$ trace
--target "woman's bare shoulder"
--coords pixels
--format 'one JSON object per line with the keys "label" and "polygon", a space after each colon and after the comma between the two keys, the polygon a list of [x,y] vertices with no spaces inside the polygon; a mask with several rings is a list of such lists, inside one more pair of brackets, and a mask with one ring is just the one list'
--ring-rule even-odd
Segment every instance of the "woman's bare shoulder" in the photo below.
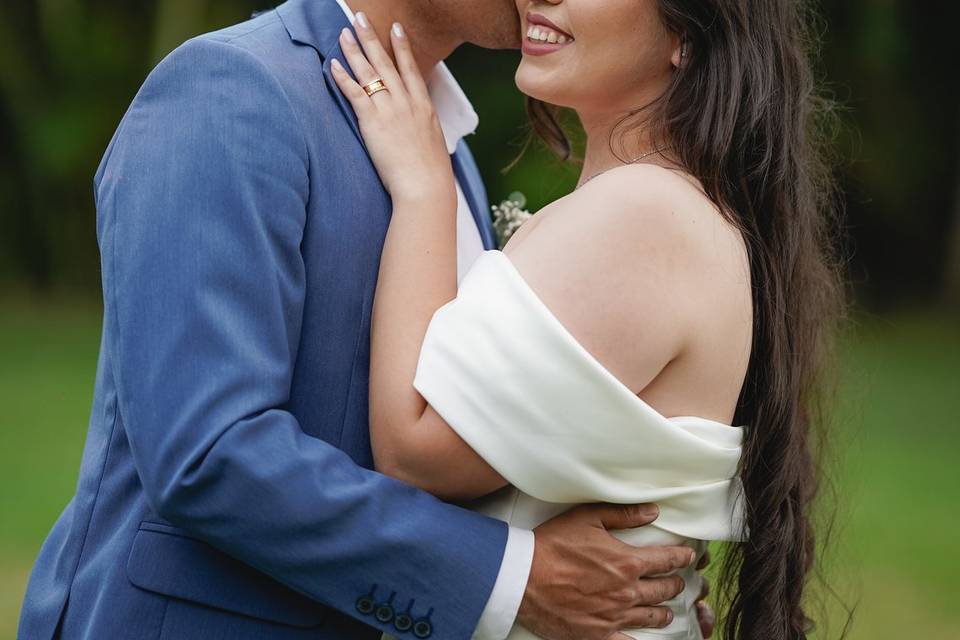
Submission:
{"label": "woman's bare shoulder", "polygon": [[[609,218],[609,223],[622,227],[623,231],[644,234],[655,232],[661,234],[657,239],[664,242],[682,241],[678,248],[709,239],[717,241],[716,233],[725,230],[728,236],[737,237],[738,233],[707,194],[699,180],[687,173],[651,164],[634,164],[614,168],[589,181],[572,195],[581,202],[593,200],[604,203],[599,213]],[[562,205],[569,206],[571,201]]]}
{"label": "woman's bare shoulder", "polygon": [[651,165],[631,165],[608,171],[537,213],[538,224],[527,233],[522,242],[504,249],[526,280],[565,326],[613,373],[634,389],[642,389],[666,364],[683,352],[702,330],[703,308],[723,304],[722,297],[743,284],[745,253],[738,235],[694,183],[672,171]]}
{"label": "woman's bare shoulder", "polygon": [[[574,250],[579,259],[616,259],[624,269],[651,268],[652,261],[668,257],[668,276],[679,278],[686,276],[701,277],[704,270],[723,266],[740,267],[745,265],[746,247],[742,234],[721,212],[703,190],[698,180],[688,174],[650,164],[634,164],[615,168],[598,176],[567,196],[556,201],[539,212],[527,236],[539,235],[544,250],[551,245],[569,257]],[[565,246],[562,241],[581,238],[574,246]]]}

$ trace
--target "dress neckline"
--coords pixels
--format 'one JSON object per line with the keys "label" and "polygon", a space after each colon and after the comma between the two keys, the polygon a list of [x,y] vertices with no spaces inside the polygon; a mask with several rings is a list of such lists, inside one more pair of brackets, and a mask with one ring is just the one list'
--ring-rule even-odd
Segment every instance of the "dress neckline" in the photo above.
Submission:
{"label": "dress neckline", "polygon": [[679,422],[697,421],[713,427],[721,427],[727,430],[743,430],[744,426],[736,426],[700,416],[684,415],[668,417],[659,412],[639,396],[597,359],[570,331],[559,319],[526,280],[511,259],[500,249],[490,249],[485,251],[482,256],[492,254],[499,254],[499,260],[512,275],[514,279],[530,296],[545,313],[558,330],[591,366],[623,393],[629,394],[632,399],[648,411],[666,421]]}

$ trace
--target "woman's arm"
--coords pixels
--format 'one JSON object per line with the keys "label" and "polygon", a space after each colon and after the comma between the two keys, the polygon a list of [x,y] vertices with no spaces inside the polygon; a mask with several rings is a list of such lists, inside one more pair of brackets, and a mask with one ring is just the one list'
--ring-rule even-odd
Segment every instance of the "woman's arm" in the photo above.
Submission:
{"label": "woman's arm", "polygon": [[[397,62],[393,63],[371,28],[356,24],[363,51],[347,28],[341,34],[341,46],[359,82],[355,82],[334,60],[334,77],[356,112],[367,147],[394,205],[383,249],[372,316],[370,378],[370,426],[376,469],[449,500],[464,500],[484,495],[505,485],[506,481],[460,438],[412,386],[426,330],[435,311],[457,296],[456,218],[457,194],[450,158],[427,89],[402,30],[396,27],[390,35]],[[367,96],[361,86],[381,77],[389,90]]]}

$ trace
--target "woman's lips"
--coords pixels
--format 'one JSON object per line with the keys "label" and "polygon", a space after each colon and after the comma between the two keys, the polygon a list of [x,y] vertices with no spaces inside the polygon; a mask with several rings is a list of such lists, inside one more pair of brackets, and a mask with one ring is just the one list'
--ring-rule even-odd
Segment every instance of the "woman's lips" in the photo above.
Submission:
{"label": "woman's lips", "polygon": [[563,31],[553,23],[544,17],[537,14],[529,14],[527,18],[527,27],[522,44],[522,49],[525,54],[536,55],[545,55],[559,50],[573,43],[574,39],[571,35]]}

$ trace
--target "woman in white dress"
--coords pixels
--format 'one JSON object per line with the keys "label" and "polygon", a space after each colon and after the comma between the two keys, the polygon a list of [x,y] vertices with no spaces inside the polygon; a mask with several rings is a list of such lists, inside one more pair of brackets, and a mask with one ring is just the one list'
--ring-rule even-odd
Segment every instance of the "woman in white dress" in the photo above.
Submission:
{"label": "woman in white dress", "polygon": [[[575,109],[588,137],[577,190],[541,210],[499,251],[484,252],[457,288],[456,188],[447,151],[409,40],[398,24],[391,33],[393,63],[371,29],[357,25],[362,48],[346,32],[340,40],[357,82],[335,63],[335,78],[357,112],[363,136],[395,207],[385,242],[373,313],[370,388],[371,437],[377,469],[449,500],[461,502],[518,526],[533,528],[577,504],[657,502],[661,515],[651,526],[615,532],[630,544],[687,544],[703,555],[709,540],[731,541],[724,574],[729,601],[723,622],[728,638],[773,640],[805,638],[809,622],[800,603],[814,554],[809,509],[817,480],[811,451],[814,387],[828,330],[842,303],[836,258],[829,242],[830,198],[811,125],[819,109],[804,48],[805,32],[796,1],[781,0],[730,3],[650,0],[517,0],[524,37],[517,84],[528,96],[535,129],[564,156],[571,155],[551,104]],[[626,628],[627,637],[700,639],[695,603],[701,588],[695,570],[683,569],[687,587],[667,604],[673,615],[662,629]],[[511,640],[538,637],[517,623]]]}

